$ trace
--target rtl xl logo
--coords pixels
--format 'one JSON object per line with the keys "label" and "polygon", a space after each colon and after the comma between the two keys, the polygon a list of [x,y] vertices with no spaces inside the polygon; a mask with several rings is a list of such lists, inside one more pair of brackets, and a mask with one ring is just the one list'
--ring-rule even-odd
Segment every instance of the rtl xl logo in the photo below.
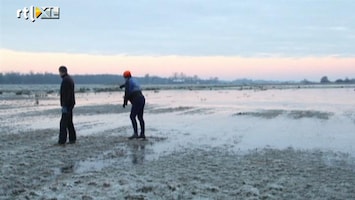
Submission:
{"label": "rtl xl logo", "polygon": [[22,9],[18,9],[17,12],[17,18],[21,18],[23,16],[26,20],[30,19],[33,23],[36,19],[40,18],[41,19],[59,19],[60,17],[60,8],[58,7],[46,6],[48,7],[40,7],[30,6],[30,8],[25,7]]}

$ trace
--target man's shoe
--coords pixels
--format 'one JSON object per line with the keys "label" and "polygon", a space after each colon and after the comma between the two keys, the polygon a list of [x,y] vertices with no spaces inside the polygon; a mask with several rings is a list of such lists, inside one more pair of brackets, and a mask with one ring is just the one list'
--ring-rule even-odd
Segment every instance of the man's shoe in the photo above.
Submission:
{"label": "man's shoe", "polygon": [[64,147],[65,145],[65,143],[59,143],[59,142],[55,144],[55,146],[59,146]]}
{"label": "man's shoe", "polygon": [[69,141],[68,144],[75,144],[77,142],[75,141]]}
{"label": "man's shoe", "polygon": [[133,139],[137,139],[138,138],[138,134],[133,134],[132,136],[127,139],[131,139],[129,140]]}
{"label": "man's shoe", "polygon": [[146,139],[145,135],[143,135],[141,134],[138,138],[145,140]]}

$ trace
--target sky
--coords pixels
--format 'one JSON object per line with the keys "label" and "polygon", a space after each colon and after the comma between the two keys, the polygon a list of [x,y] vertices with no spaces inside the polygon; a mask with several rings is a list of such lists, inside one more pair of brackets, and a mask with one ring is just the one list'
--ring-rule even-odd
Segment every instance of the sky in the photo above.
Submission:
{"label": "sky", "polygon": [[[70,74],[120,74],[125,70],[131,70],[133,75],[140,76],[147,75],[169,76],[178,71],[190,76],[196,75],[202,78],[217,77],[222,80],[231,80],[244,78],[270,80],[310,80],[319,81],[322,76],[328,76],[331,81],[340,78],[355,78],[355,1],[351,0],[191,0],[136,0],[132,1],[62,0],[0,0],[0,72],[41,73],[45,72],[57,73],[59,65],[67,65]],[[24,15],[17,19],[17,10],[32,6],[41,7],[47,6],[60,7],[60,19],[43,19],[39,18],[34,21],[24,19]]]}

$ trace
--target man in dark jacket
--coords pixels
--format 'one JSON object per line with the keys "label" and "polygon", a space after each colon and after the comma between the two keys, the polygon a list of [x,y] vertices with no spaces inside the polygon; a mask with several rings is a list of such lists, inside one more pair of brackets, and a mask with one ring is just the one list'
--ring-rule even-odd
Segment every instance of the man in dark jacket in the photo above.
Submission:
{"label": "man in dark jacket", "polygon": [[60,101],[62,109],[62,116],[60,122],[60,131],[58,143],[59,145],[63,145],[66,143],[67,139],[67,130],[69,133],[69,143],[73,145],[76,141],[76,133],[73,122],[73,109],[75,104],[74,83],[73,79],[70,77],[65,66],[60,66],[59,69],[59,73],[62,78],[62,81],[60,89]]}
{"label": "man in dark jacket", "polygon": [[[132,124],[134,132],[132,136],[128,138],[130,139],[139,138],[145,139],[145,123],[143,117],[145,102],[145,98],[143,95],[140,87],[136,80],[132,78],[130,71],[126,71],[122,74],[125,79],[125,84],[120,86],[121,88],[125,87],[125,93],[123,107],[127,106],[128,101],[130,101],[132,105],[131,110],[130,117]],[[136,118],[137,116],[140,124],[141,131],[139,137],[138,134],[138,130]]]}

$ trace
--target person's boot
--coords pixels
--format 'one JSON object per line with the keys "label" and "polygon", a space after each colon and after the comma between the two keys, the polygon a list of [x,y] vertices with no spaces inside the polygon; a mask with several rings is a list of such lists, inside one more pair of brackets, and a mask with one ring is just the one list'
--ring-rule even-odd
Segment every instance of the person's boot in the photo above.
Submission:
{"label": "person's boot", "polygon": [[142,132],[139,136],[139,138],[144,139],[146,139],[144,132],[143,134]]}
{"label": "person's boot", "polygon": [[130,139],[135,139],[139,138],[137,133],[134,133],[133,135],[128,138],[128,139],[132,140]]}

